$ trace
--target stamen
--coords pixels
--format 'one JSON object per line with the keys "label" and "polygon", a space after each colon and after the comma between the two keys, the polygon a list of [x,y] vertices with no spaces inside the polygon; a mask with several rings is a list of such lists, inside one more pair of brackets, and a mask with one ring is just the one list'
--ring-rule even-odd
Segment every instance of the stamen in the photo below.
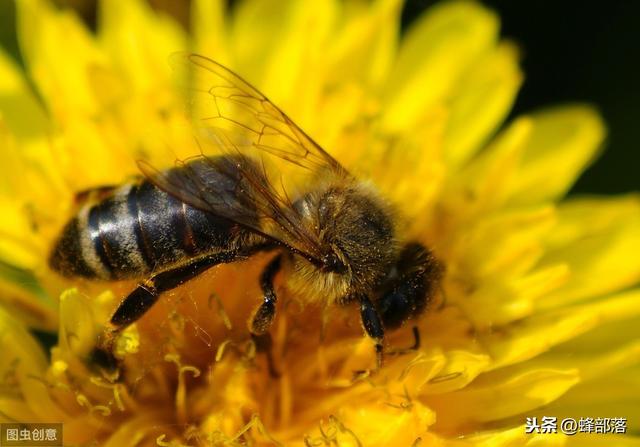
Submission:
{"label": "stamen", "polygon": [[222,320],[224,325],[227,330],[232,330],[232,324],[230,319],[223,306],[223,304],[220,298],[216,293],[212,293],[209,297],[208,304],[210,309],[212,306],[212,302],[215,300],[218,314]]}
{"label": "stamen", "polygon": [[362,444],[358,437],[356,436],[354,432],[345,426],[336,416],[330,414],[329,419],[330,423],[334,424],[338,430],[339,431],[343,433],[349,434],[354,440],[356,443],[357,447],[362,447]]}
{"label": "stamen", "polygon": [[281,375],[279,382],[280,384],[280,418],[279,422],[281,426],[287,427],[290,426],[293,409],[293,395],[292,386],[289,374],[285,374],[287,373]]}
{"label": "stamen", "polygon": [[447,374],[436,376],[429,380],[428,383],[433,384],[449,381],[461,376],[463,373],[463,371],[457,371],[459,372],[454,372]]}
{"label": "stamen", "polygon": [[165,447],[191,447],[189,446],[173,440],[169,441],[165,441],[166,435],[167,434],[162,434],[156,438],[156,443],[158,446]]}
{"label": "stamen", "polygon": [[79,405],[88,408],[90,414],[93,415],[98,412],[103,416],[109,416],[111,413],[111,409],[104,405],[93,405],[85,395],[81,394],[77,394],[76,399]]}
{"label": "stamen", "polygon": [[226,350],[227,346],[231,344],[233,340],[227,339],[222,342],[218,347],[215,357],[215,362],[220,362]]}
{"label": "stamen", "polygon": [[[122,399],[123,394],[128,397],[133,404],[134,402],[128,395],[126,389],[123,384],[119,383],[112,383],[106,382],[100,378],[95,376],[90,378],[91,383],[99,387],[108,389],[112,390],[112,391],[117,408],[122,412],[124,412],[126,408]],[[132,407],[137,407],[135,404]]]}
{"label": "stamen", "polygon": [[175,363],[178,369],[178,386],[176,391],[175,400],[176,409],[179,422],[183,424],[187,422],[186,391],[186,387],[184,375],[187,372],[191,372],[194,378],[199,376],[201,372],[197,367],[188,365],[181,365],[180,356],[176,354],[167,354],[164,358],[165,361]]}
{"label": "stamen", "polygon": [[304,438],[305,446],[311,447],[315,447],[323,445],[334,445],[339,446],[340,444],[338,437],[339,432],[349,435],[355,442],[358,447],[362,447],[362,443],[352,430],[346,427],[338,418],[333,415],[329,415],[329,423],[325,429],[321,420],[319,423],[318,428],[320,432],[320,436],[314,438],[307,434]]}
{"label": "stamen", "polygon": [[399,377],[399,381],[403,381],[408,375],[413,368],[419,365],[433,363],[434,359],[430,357],[423,353],[420,353],[406,365]]}
{"label": "stamen", "polygon": [[243,436],[253,428],[255,427],[260,434],[265,437],[271,442],[275,445],[279,447],[284,447],[284,445],[271,436],[266,429],[260,418],[257,414],[253,414],[250,421],[231,439],[232,443],[239,440]]}

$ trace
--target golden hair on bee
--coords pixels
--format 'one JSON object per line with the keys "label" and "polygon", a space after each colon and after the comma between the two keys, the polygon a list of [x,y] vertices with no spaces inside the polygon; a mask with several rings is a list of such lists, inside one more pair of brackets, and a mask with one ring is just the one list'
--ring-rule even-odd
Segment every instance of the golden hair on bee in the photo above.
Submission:
{"label": "golden hair on bee", "polygon": [[288,256],[285,265],[288,287],[297,297],[306,302],[325,301],[329,304],[344,303],[356,298],[360,295],[373,293],[388,273],[399,250],[395,235],[395,227],[390,206],[381,197],[372,184],[366,182],[355,181],[329,185],[309,193],[294,203],[301,213],[303,224],[317,232],[319,244],[326,254],[321,265],[316,265],[295,254]]}

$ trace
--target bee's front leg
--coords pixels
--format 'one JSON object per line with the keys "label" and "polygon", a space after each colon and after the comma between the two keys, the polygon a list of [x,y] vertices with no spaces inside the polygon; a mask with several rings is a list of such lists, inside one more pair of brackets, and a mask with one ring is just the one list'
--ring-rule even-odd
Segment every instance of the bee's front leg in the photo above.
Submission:
{"label": "bee's front leg", "polygon": [[377,310],[369,298],[365,296],[361,296],[359,299],[360,305],[360,313],[363,326],[368,336],[373,339],[375,343],[376,359],[376,370],[381,368],[383,361],[383,351],[384,327],[380,316]]}

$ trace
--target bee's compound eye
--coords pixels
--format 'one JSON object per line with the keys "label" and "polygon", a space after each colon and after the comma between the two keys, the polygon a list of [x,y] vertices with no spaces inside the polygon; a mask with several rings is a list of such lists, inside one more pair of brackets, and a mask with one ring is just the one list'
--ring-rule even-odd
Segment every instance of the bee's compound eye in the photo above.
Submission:
{"label": "bee's compound eye", "polygon": [[322,259],[323,266],[323,270],[328,272],[343,273],[346,271],[346,266],[337,255],[333,252],[332,252],[325,255]]}

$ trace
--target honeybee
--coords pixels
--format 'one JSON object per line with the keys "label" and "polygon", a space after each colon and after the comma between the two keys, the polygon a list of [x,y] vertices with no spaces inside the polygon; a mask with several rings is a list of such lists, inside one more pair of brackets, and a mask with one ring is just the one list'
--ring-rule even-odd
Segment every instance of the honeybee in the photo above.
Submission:
{"label": "honeybee", "polygon": [[[417,242],[401,242],[390,207],[371,185],[354,177],[251,84],[220,64],[198,54],[179,54],[173,60],[189,71],[191,78],[191,117],[200,137],[219,150],[217,155],[206,155],[202,150],[168,170],[160,170],[141,160],[138,164],[143,175],[139,180],[107,191],[101,190],[102,198],[94,203],[86,203],[65,226],[50,255],[49,265],[63,276],[105,280],[141,279],[136,288],[122,300],[109,321],[119,331],[141,318],[163,293],[175,288],[216,265],[244,260],[259,252],[276,252],[259,279],[263,296],[250,321],[249,330],[256,338],[267,334],[276,314],[275,275],[283,269],[289,290],[304,299],[332,304],[357,303],[364,331],[374,342],[378,365],[382,362],[384,333],[421,314],[433,298],[444,267],[427,247]],[[286,188],[286,179],[298,178],[296,192]],[[274,164],[283,167],[270,175],[268,167]]]}

